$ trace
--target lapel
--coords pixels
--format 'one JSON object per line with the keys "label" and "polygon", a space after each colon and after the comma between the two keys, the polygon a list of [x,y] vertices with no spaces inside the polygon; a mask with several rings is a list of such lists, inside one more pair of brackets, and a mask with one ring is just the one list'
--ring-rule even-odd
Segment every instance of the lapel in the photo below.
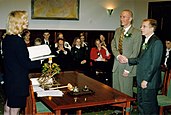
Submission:
{"label": "lapel", "polygon": [[132,25],[127,32],[129,34],[133,32],[134,27]]}
{"label": "lapel", "polygon": [[[155,35],[152,35],[147,43],[147,48],[143,50],[141,49],[140,57],[146,52],[148,51],[150,47],[156,40],[156,39]],[[142,44],[141,47],[142,49]]]}
{"label": "lapel", "polygon": [[119,35],[120,37],[123,29],[123,28],[124,27],[120,27],[119,30]]}

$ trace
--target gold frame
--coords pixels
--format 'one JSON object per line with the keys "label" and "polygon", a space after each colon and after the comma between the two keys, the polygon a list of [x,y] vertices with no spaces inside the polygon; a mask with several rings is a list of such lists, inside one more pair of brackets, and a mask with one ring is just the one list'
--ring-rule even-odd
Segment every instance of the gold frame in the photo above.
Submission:
{"label": "gold frame", "polygon": [[34,19],[51,19],[68,20],[79,20],[79,0],[31,0],[31,15],[32,13],[31,18]]}

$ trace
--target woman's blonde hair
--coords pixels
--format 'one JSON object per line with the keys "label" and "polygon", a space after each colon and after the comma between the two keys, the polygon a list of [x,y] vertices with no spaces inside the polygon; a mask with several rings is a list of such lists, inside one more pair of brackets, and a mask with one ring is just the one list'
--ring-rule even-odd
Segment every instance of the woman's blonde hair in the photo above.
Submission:
{"label": "woman's blonde hair", "polygon": [[28,27],[28,15],[26,11],[21,11],[17,10],[19,11],[14,11],[10,12],[9,16],[8,14],[7,24],[5,36],[6,34],[11,35],[17,35],[22,33],[24,29],[27,29]]}
{"label": "woman's blonde hair", "polygon": [[78,40],[79,38],[81,42],[81,40],[79,37],[75,37],[72,44],[72,47],[75,47],[76,45],[77,38]]}

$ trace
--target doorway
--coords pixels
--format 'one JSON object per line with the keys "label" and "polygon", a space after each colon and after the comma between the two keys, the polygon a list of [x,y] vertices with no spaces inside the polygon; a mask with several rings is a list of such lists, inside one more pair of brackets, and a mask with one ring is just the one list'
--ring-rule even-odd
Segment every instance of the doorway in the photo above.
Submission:
{"label": "doorway", "polygon": [[157,20],[158,24],[158,26],[156,32],[155,32],[157,35],[162,41],[163,43],[165,40],[166,39],[171,39],[171,17],[170,12],[171,14],[171,1],[166,1],[162,2],[149,2],[148,13],[148,18],[152,18]]}

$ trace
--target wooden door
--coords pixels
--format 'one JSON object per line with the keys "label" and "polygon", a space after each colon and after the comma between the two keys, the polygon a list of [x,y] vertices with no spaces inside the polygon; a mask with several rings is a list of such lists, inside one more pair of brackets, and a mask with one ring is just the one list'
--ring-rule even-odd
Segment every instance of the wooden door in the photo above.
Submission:
{"label": "wooden door", "polygon": [[149,2],[148,13],[148,18],[152,18],[157,20],[158,24],[158,26],[156,32],[155,32],[160,38],[164,43],[165,39],[169,39],[167,38],[171,39],[171,28],[170,30],[171,24],[171,1],[165,1],[163,2]]}

